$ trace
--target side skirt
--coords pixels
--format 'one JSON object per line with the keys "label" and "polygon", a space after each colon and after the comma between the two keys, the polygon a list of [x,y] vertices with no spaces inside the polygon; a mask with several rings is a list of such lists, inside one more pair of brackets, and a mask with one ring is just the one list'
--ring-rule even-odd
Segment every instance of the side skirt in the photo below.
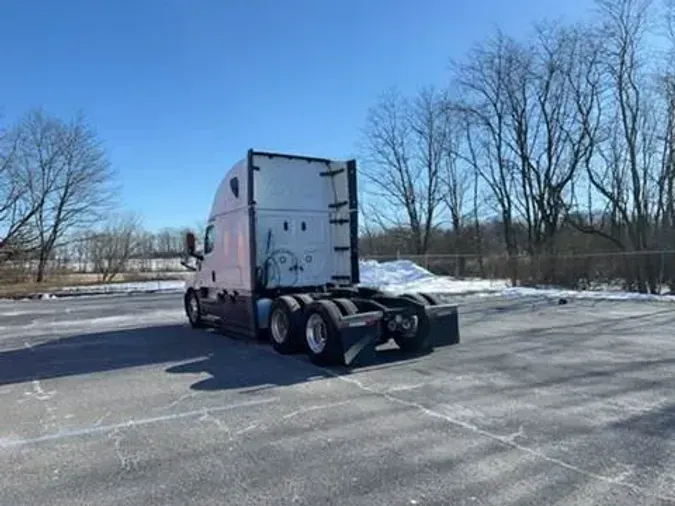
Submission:
{"label": "side skirt", "polygon": [[242,293],[234,291],[230,293],[220,293],[215,297],[217,298],[202,302],[204,310],[210,316],[217,318],[220,324],[219,327],[224,334],[240,337],[253,338],[257,337],[257,331],[255,305],[256,299],[254,295],[250,293]]}

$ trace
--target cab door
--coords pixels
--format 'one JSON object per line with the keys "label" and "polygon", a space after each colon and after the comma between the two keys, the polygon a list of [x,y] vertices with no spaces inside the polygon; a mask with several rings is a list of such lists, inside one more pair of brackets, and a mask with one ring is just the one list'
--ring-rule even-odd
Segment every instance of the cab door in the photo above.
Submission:
{"label": "cab door", "polygon": [[216,257],[215,246],[217,233],[216,224],[212,222],[208,224],[205,230],[203,246],[203,259],[199,263],[196,284],[202,309],[206,313],[213,316],[217,311],[216,303],[217,299],[216,294],[216,283],[217,279],[216,270]]}

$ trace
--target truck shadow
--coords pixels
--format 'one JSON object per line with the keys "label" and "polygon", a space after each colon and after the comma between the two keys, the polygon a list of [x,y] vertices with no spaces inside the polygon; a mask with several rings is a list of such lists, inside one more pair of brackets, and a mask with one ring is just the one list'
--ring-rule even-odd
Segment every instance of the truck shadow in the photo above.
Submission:
{"label": "truck shadow", "polygon": [[273,351],[268,343],[253,343],[246,341],[232,341],[232,345],[224,345],[215,349],[206,357],[167,368],[166,372],[173,374],[206,374],[210,376],[190,385],[192,390],[212,390],[245,389],[246,394],[271,388],[347,375],[358,370],[386,367],[424,355],[404,353],[397,349],[379,350],[370,362],[352,367],[346,366],[320,367],[312,364],[306,356],[301,354],[286,356],[280,355]]}
{"label": "truck shadow", "polygon": [[[184,325],[165,325],[76,335],[48,340],[35,344],[12,338],[17,344],[15,348],[0,352],[0,386],[33,381],[88,375],[163,364],[170,365],[165,370],[168,374],[201,375],[199,379],[189,387],[194,390],[245,389],[259,390],[277,386],[284,386],[348,373],[350,369],[343,367],[329,370],[314,366],[303,356],[282,356],[273,351],[268,343],[234,339],[209,331],[195,331]],[[389,350],[378,354],[374,366],[390,364],[409,357],[395,350]],[[19,340],[24,345],[17,347]]]}
{"label": "truck shadow", "polygon": [[20,347],[0,352],[0,385],[4,385],[36,380],[42,380],[98,373],[189,359],[198,357],[209,353],[219,345],[216,338],[208,333],[194,333],[183,325],[167,325],[130,329],[124,329],[75,335],[52,339],[44,338],[39,344],[32,344],[28,341]]}

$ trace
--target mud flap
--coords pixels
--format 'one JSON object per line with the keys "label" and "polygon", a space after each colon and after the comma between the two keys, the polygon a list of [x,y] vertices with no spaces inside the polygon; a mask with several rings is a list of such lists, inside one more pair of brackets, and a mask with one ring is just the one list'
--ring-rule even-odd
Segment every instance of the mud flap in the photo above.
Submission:
{"label": "mud flap", "polygon": [[344,365],[361,365],[371,362],[375,359],[376,350],[376,344],[380,338],[381,332],[382,312],[371,312],[342,317],[338,325],[344,353]]}
{"label": "mud flap", "polygon": [[449,304],[442,304],[444,305],[425,306],[425,312],[428,319],[428,329],[429,333],[428,340],[430,347],[440,347],[458,344],[460,341],[458,311],[458,306]]}

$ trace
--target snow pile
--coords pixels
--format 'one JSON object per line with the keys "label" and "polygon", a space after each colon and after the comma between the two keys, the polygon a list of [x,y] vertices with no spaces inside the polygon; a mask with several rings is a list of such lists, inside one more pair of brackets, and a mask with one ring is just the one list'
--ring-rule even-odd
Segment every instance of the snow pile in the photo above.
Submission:
{"label": "snow pile", "polygon": [[408,260],[399,260],[382,263],[372,260],[362,260],[360,263],[360,270],[361,284],[367,286],[378,287],[430,280],[436,277],[435,275],[423,268]]}
{"label": "snow pile", "polygon": [[380,263],[373,260],[361,261],[361,284],[395,293],[418,292],[453,295],[465,295],[472,294],[485,296],[526,297],[543,297],[560,299],[621,300],[644,301],[675,302],[675,295],[655,295],[621,291],[597,290],[586,290],[588,291],[548,288],[511,287],[507,280],[461,279],[436,275],[410,261],[400,260]]}
{"label": "snow pile", "polygon": [[508,282],[501,280],[467,279],[461,280],[444,276],[438,276],[408,260],[399,260],[380,263],[374,260],[360,261],[361,285],[378,288],[395,293],[413,292],[420,291],[431,293],[458,294],[493,292],[501,291],[508,287]]}
{"label": "snow pile", "polygon": [[63,287],[54,292],[59,295],[100,294],[126,293],[141,292],[169,292],[184,291],[185,280],[162,280],[160,281],[128,282],[90,285],[75,286]]}

